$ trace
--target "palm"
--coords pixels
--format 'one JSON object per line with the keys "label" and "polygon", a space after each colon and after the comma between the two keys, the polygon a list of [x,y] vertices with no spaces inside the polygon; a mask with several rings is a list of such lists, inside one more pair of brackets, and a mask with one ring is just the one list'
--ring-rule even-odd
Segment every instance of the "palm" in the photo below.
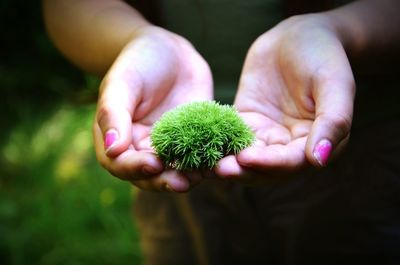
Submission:
{"label": "palm", "polygon": [[[167,59],[163,61],[157,60],[153,60],[154,64],[148,66],[152,73],[141,73],[141,76],[146,76],[148,80],[142,80],[142,84],[149,84],[149,87],[143,87],[144,90],[141,103],[137,105],[133,113],[133,120],[132,135],[133,145],[139,150],[145,150],[150,149],[150,144],[149,137],[152,126],[165,112],[179,105],[193,101],[208,100],[212,99],[212,78],[207,65],[201,57],[194,53],[194,50],[186,46],[182,47],[179,55],[171,53],[165,56],[165,49],[155,46],[153,50],[150,50],[148,55],[157,58],[164,56]],[[148,71],[146,69],[141,71]]]}
{"label": "palm", "polygon": [[349,120],[351,120],[354,91],[352,75],[347,58],[342,46],[336,37],[324,27],[319,25],[317,20],[311,20],[306,23],[295,23],[288,21],[282,23],[272,30],[261,36],[253,45],[249,51],[243,70],[238,93],[236,97],[235,104],[246,123],[253,129],[257,140],[255,144],[241,152],[236,158],[230,157],[222,160],[217,169],[218,174],[224,176],[243,176],[250,171],[270,172],[284,172],[297,170],[311,163],[317,164],[312,149],[321,138],[326,136],[330,140],[345,144],[349,131]]}
{"label": "palm", "polygon": [[[268,167],[272,168],[279,167],[295,168],[300,167],[306,163],[305,152],[305,145],[315,116],[313,103],[310,98],[301,98],[297,97],[290,80],[299,79],[299,76],[284,76],[276,70],[279,66],[277,63],[277,59],[272,56],[266,55],[271,61],[265,63],[265,67],[256,69],[257,73],[253,71],[248,75],[242,75],[242,87],[247,87],[238,92],[235,103],[244,120],[253,129],[258,143],[252,149],[246,150],[243,161],[257,157],[260,152],[268,155],[268,164],[263,163],[263,168]],[[284,73],[291,72],[288,68]]]}
{"label": "palm", "polygon": [[[138,150],[150,150],[150,135],[153,124],[166,112],[175,107],[195,100],[199,101],[202,100],[208,100],[212,99],[212,95],[211,86],[208,87],[203,84],[195,85],[197,84],[189,84],[189,82],[185,83],[187,80],[180,84],[175,84],[165,91],[161,90],[158,94],[161,98],[158,100],[154,100],[147,106],[140,110],[142,106],[138,106],[139,113],[133,117],[132,130],[132,143],[136,148]],[[206,76],[207,80],[211,80],[211,76]]]}
{"label": "palm", "polygon": [[[135,185],[147,189],[163,190],[166,183],[178,191],[188,190],[188,182],[179,172],[163,171],[161,162],[154,153],[150,144],[150,134],[153,124],[167,111],[179,105],[195,100],[208,100],[212,98],[212,77],[207,64],[188,42],[180,37],[153,26],[125,47],[103,81],[100,93],[96,122],[94,128],[97,156],[102,163],[114,176],[132,181]],[[118,145],[113,147],[106,155],[102,149],[103,135],[110,128],[118,128],[120,135]]]}

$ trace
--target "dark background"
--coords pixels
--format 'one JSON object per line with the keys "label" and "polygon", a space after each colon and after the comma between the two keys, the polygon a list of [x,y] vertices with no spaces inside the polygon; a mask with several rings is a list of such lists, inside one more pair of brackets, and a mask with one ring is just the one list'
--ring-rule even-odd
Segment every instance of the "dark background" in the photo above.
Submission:
{"label": "dark background", "polygon": [[91,134],[91,125],[93,117],[99,81],[97,77],[82,73],[62,57],[51,43],[46,34],[42,19],[40,1],[26,1],[0,0],[0,85],[2,93],[0,108],[1,127],[0,134],[0,264],[141,264],[141,258],[136,232],[132,218],[132,200],[134,192],[130,185],[112,177],[99,166],[95,159]]}

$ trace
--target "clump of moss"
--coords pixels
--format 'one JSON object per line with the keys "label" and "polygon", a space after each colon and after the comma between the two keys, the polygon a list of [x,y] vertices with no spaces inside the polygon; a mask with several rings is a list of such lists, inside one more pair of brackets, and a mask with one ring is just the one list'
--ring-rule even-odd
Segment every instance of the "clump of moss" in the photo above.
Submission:
{"label": "clump of moss", "polygon": [[250,128],[246,125],[232,106],[226,105],[221,105],[213,101],[205,101],[203,102],[195,102],[180,106],[164,114],[154,125],[151,135],[151,140],[152,146],[160,158],[164,161],[167,166],[180,170],[187,170],[203,168],[213,168],[220,159],[229,154],[235,154],[247,147],[253,142],[254,136]]}

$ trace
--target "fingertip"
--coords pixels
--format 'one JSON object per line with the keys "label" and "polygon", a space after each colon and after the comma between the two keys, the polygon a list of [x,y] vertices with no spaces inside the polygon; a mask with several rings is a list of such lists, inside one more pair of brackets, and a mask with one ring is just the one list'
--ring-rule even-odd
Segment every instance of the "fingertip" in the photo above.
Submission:
{"label": "fingertip", "polygon": [[107,103],[107,104],[103,102],[98,108],[95,125],[96,124],[101,132],[104,149],[105,154],[109,157],[115,157],[128,149],[130,144],[132,144],[132,124],[131,113],[127,110],[120,107],[122,106],[115,106],[115,104]]}
{"label": "fingertip", "polygon": [[112,158],[117,156],[128,149],[129,147],[129,140],[123,135],[121,135],[117,129],[109,129],[104,135],[103,143],[104,145],[104,151],[106,155],[107,156]]}
{"label": "fingertip", "polygon": [[183,193],[189,191],[190,187],[190,184],[188,180],[181,174],[177,174],[173,171],[168,171],[170,172],[166,172],[165,181],[164,187],[166,191],[179,193]]}
{"label": "fingertip", "polygon": [[115,148],[113,148],[117,145],[119,138],[119,134],[117,130],[113,129],[110,129],[105,133],[104,138],[104,146],[105,152],[107,156],[115,156]]}
{"label": "fingertip", "polygon": [[268,158],[268,155],[266,146],[265,145],[263,146],[254,146],[247,148],[240,152],[237,156],[237,160],[240,165],[246,167],[252,167],[262,165],[266,162],[266,158]]}
{"label": "fingertip", "polygon": [[243,166],[247,166],[251,165],[255,158],[257,153],[255,149],[254,151],[255,148],[247,148],[240,152],[237,156],[237,160],[239,164]]}
{"label": "fingertip", "polygon": [[316,120],[313,125],[311,132],[307,140],[306,147],[306,155],[309,162],[316,167],[324,167],[328,164],[331,159],[332,153],[335,152],[336,154],[336,149],[339,144],[347,139],[350,133],[350,121],[344,121],[343,122],[344,118],[332,118],[332,115],[320,115]]}
{"label": "fingertip", "polygon": [[327,139],[323,139],[319,141],[318,141],[314,148],[313,147],[312,157],[315,165],[322,167],[326,166],[330,158],[332,152],[333,146],[331,142]]}
{"label": "fingertip", "polygon": [[149,175],[153,175],[160,174],[164,169],[165,168],[163,163],[162,162],[154,153],[150,152],[141,152],[144,156],[142,164],[142,170],[144,174]]}
{"label": "fingertip", "polygon": [[223,158],[219,161],[215,168],[215,173],[219,176],[223,178],[233,178],[238,176],[243,172],[242,168],[237,161],[235,156],[231,155]]}

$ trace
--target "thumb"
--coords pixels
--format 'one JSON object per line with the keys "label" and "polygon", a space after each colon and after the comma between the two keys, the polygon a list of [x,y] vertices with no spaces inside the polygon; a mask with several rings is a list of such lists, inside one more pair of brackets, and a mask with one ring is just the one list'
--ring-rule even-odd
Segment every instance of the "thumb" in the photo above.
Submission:
{"label": "thumb", "polygon": [[350,69],[341,76],[336,74],[334,79],[320,78],[316,83],[313,96],[316,104],[316,116],[309,135],[306,146],[306,155],[310,163],[317,166],[325,166],[333,154],[337,153],[347,142],[349,138],[352,121],[355,90],[354,80]]}
{"label": "thumb", "polygon": [[112,157],[118,156],[118,155],[127,150],[132,143],[132,121],[133,111],[136,104],[132,99],[137,97],[129,95],[131,90],[128,88],[128,84],[122,80],[111,80],[106,77],[102,84],[100,97],[99,97],[95,122],[97,123],[102,133],[104,146],[104,150],[107,156]]}

